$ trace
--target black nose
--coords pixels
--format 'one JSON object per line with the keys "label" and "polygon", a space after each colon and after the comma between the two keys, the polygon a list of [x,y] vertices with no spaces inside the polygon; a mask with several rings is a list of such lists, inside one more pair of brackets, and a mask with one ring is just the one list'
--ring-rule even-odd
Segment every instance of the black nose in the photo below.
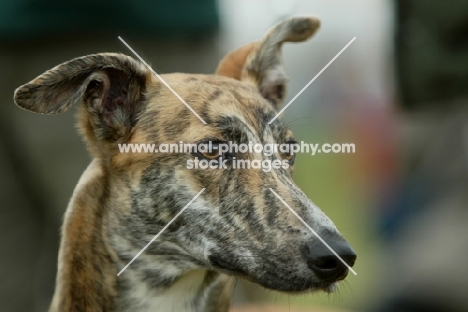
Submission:
{"label": "black nose", "polygon": [[[323,242],[317,239],[307,245],[307,265],[323,282],[335,282],[344,279],[348,273],[348,267],[339,259],[336,256]],[[356,254],[349,244],[344,239],[340,237],[333,239],[327,239],[323,237],[323,238],[332,249],[347,263],[349,267],[353,266],[357,258]]]}

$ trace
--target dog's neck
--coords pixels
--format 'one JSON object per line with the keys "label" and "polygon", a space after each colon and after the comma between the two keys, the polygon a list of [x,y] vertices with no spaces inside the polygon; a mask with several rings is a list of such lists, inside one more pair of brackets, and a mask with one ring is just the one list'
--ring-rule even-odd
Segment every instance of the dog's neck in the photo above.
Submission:
{"label": "dog's neck", "polygon": [[99,162],[95,159],[83,174],[76,188],[66,213],[62,233],[56,289],[50,312],[79,310],[86,311],[175,311],[180,312],[189,311],[220,312],[229,310],[231,290],[229,277],[216,272],[203,270],[175,270],[170,261],[142,254],[142,260],[151,257],[150,266],[164,269],[165,276],[164,281],[173,280],[171,283],[164,282],[156,276],[148,277],[148,272],[141,266],[130,267],[117,277],[118,270],[124,265],[117,255],[117,251],[112,246],[112,240],[109,236],[112,221],[111,203],[108,202],[111,194],[107,177]]}

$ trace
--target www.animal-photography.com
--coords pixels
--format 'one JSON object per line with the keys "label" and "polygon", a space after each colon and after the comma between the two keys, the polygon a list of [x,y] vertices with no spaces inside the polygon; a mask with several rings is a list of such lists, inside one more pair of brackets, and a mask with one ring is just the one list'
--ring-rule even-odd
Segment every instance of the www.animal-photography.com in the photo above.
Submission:
{"label": "www.animal-photography.com", "polygon": [[468,5],[464,1],[394,0],[244,0],[112,1],[0,0],[0,100],[0,154],[2,207],[0,211],[0,310],[11,312],[151,312],[463,312],[468,310],[468,276],[464,267],[468,253],[467,207],[468,161],[468,91]]}

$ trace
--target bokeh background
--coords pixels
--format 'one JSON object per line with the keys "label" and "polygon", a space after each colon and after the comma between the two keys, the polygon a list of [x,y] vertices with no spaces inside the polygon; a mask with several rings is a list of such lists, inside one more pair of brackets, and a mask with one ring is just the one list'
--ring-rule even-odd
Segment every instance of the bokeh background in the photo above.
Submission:
{"label": "bokeh background", "polygon": [[285,112],[284,118],[300,140],[316,143],[355,143],[356,154],[299,155],[295,175],[296,182],[332,219],[357,252],[356,276],[350,274],[335,293],[293,296],[276,293],[247,283],[237,283],[234,305],[259,304],[309,311],[320,309],[327,311],[468,311],[468,210],[468,17],[468,2],[461,0],[181,0],[174,1],[124,0],[115,1],[0,0],[0,311],[46,311],[53,293],[61,219],[74,187],[90,159],[74,127],[74,112],[56,116],[42,116],[19,110],[12,101],[14,89],[54,66],[75,57],[100,52],[119,52],[131,54],[116,37],[121,35],[159,73],[178,72],[213,73],[219,60],[229,51],[250,41],[259,39],[275,23],[288,16],[310,14],[321,17],[322,28],[309,43],[284,45],[286,70],[290,77],[287,102],[353,38],[358,38]]}

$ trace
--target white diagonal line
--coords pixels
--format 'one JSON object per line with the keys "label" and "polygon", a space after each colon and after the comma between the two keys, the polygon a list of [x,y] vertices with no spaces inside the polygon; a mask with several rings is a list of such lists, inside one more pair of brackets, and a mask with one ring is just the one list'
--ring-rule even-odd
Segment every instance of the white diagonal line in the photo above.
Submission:
{"label": "white diagonal line", "polygon": [[305,221],[287,204],[273,189],[269,188],[270,191],[288,208],[316,237],[334,254],[354,275],[358,275],[357,274],[340,256],[322,239]]}
{"label": "white diagonal line", "polygon": [[188,109],[192,111],[192,113],[196,115],[201,122],[206,125],[207,123],[195,112],[193,108],[188,105],[183,99],[183,98],[178,95],[169,84],[166,83],[142,58],[133,50],[131,46],[126,43],[120,36],[118,36],[119,40],[130,49],[133,54],[145,65],[146,65],[149,70],[151,70],[154,75],[172,92]]}
{"label": "white diagonal line", "polygon": [[318,76],[322,74],[328,66],[336,60],[342,52],[349,47],[356,38],[357,37],[354,37],[334,58],[313,78],[312,79],[299,93],[286,104],[284,108],[279,111],[275,116],[267,123],[270,124],[282,114],[293,102],[294,101],[315,81]]}
{"label": "white diagonal line", "polygon": [[132,263],[149,247],[149,245],[153,243],[159,236],[163,232],[189,207],[191,203],[197,199],[206,188],[203,188],[188,204],[175,215],[173,219],[169,221],[166,225],[141,251],[137,253],[134,257],[117,275],[120,276],[130,265]]}

